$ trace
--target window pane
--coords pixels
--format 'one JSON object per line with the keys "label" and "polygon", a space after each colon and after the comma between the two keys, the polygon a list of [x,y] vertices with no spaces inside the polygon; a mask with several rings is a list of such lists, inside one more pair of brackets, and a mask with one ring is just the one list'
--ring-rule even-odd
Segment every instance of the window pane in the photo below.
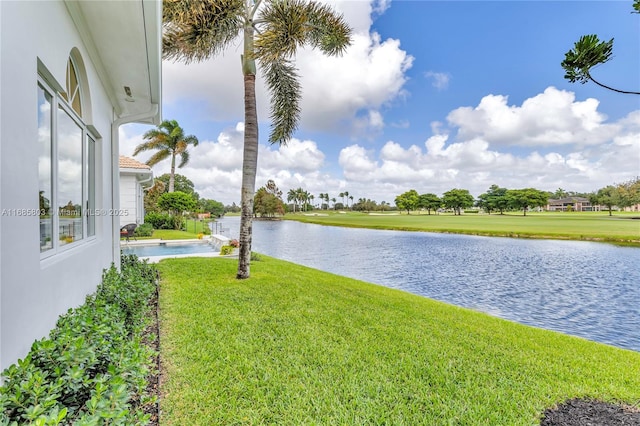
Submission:
{"label": "window pane", "polygon": [[38,162],[39,184],[39,205],[40,251],[43,252],[53,248],[53,212],[51,208],[52,194],[51,147],[52,142],[51,133],[51,97],[42,87],[38,86],[38,143],[39,151]]}
{"label": "window pane", "polygon": [[88,225],[87,234],[89,236],[95,236],[95,211],[96,207],[95,202],[95,174],[96,176],[95,167],[95,142],[91,137],[87,137],[88,142],[87,159],[88,162],[87,167],[88,174],[87,203],[88,214],[87,219],[87,227]]}
{"label": "window pane", "polygon": [[71,106],[75,112],[77,112],[80,117],[82,117],[82,105],[80,102],[80,85],[78,82],[78,74],[76,71],[76,67],[70,57],[67,63],[67,92],[60,94]]}
{"label": "window pane", "polygon": [[83,209],[82,184],[83,179],[82,160],[82,153],[83,137],[82,130],[66,112],[59,106],[57,117],[57,204],[59,223],[59,242],[60,246],[82,239],[83,233],[83,218],[82,213]]}

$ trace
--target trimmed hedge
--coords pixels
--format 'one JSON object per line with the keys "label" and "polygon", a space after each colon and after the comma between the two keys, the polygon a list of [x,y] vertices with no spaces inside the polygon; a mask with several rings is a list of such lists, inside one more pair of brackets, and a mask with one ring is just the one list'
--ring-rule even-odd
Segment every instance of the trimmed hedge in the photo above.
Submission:
{"label": "trimmed hedge", "polygon": [[148,223],[144,223],[140,225],[135,229],[135,236],[138,237],[149,237],[153,235],[154,228],[153,228],[152,224]]}
{"label": "trimmed hedge", "polygon": [[62,315],[48,337],[35,342],[26,358],[11,366],[2,373],[6,381],[0,389],[0,425],[14,425],[23,424],[46,425],[70,424],[79,425],[143,425],[149,423],[150,415],[145,413],[145,405],[155,404],[156,396],[146,394],[149,376],[152,371],[154,351],[142,342],[143,331],[149,323],[149,302],[156,293],[156,270],[145,262],[140,262],[135,255],[123,255],[120,272],[113,266],[105,272],[96,293],[87,297],[85,304]]}
{"label": "trimmed hedge", "polygon": [[174,216],[168,213],[149,212],[145,216],[144,222],[152,225],[154,229],[180,229],[184,228],[184,219],[178,216]]}

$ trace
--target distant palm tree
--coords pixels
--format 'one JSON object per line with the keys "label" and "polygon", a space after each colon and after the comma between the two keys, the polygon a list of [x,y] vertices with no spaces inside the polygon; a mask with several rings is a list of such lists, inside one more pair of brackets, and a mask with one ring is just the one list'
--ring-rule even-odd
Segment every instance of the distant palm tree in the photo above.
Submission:
{"label": "distant palm tree", "polygon": [[296,212],[297,192],[296,190],[292,189],[290,189],[287,194],[287,201],[289,202],[293,202],[293,210],[294,214]]}
{"label": "distant palm tree", "polygon": [[189,160],[189,154],[187,150],[190,145],[197,146],[199,142],[195,136],[191,135],[185,136],[184,131],[179,125],[176,120],[164,120],[157,128],[148,131],[142,136],[145,141],[137,146],[133,154],[135,156],[144,151],[158,150],[146,163],[148,166],[152,167],[158,163],[170,157],[171,159],[171,165],[168,192],[174,192],[175,172],[176,164],[176,156],[180,156],[181,160],[177,167],[181,168],[187,164]]}
{"label": "distant palm tree", "polygon": [[353,196],[349,196],[349,200],[351,201],[351,205],[353,208],[353,202],[354,198]]}
{"label": "distant palm tree", "polygon": [[344,199],[345,195],[342,191],[338,196],[342,198],[342,203],[344,206]]}
{"label": "distant palm tree", "polygon": [[[346,199],[346,203],[348,209],[349,199],[349,192],[347,191],[344,192],[344,196]],[[344,205],[344,200],[343,203]]]}
{"label": "distant palm tree", "polygon": [[225,51],[239,35],[243,38],[243,49],[241,57],[244,86],[245,123],[241,205],[240,242],[237,278],[242,279],[249,278],[252,232],[253,205],[258,153],[258,123],[255,92],[255,81],[258,63],[262,69],[271,97],[271,113],[272,127],[269,139],[271,143],[286,144],[297,127],[300,114],[299,102],[301,95],[301,88],[293,61],[298,48],[306,46],[319,49],[324,53],[332,56],[342,54],[350,44],[351,30],[342,16],[335,13],[329,6],[307,0],[174,0],[164,2],[163,18],[164,24],[163,53],[165,58],[183,61],[187,63],[209,59]]}

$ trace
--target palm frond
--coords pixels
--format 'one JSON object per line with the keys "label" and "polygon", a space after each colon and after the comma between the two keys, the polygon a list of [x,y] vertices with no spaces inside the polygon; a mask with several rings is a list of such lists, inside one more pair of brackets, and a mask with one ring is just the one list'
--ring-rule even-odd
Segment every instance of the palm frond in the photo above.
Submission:
{"label": "palm frond", "polygon": [[156,152],[146,163],[148,166],[152,167],[162,161],[166,159],[171,155],[171,151],[167,148],[161,150]]}
{"label": "palm frond", "polygon": [[164,25],[163,46],[163,55],[165,59],[181,60],[186,63],[205,60],[220,53],[239,35],[244,23],[245,6],[243,0],[165,0],[163,4],[163,21]]}
{"label": "palm frond", "polygon": [[157,128],[156,129],[152,129],[148,131],[143,134],[143,139],[149,141],[149,143],[160,143],[167,140],[169,134]]}
{"label": "palm frond", "polygon": [[273,143],[285,144],[292,136],[297,127],[300,114],[299,102],[301,97],[301,88],[296,69],[290,61],[283,60],[268,62],[261,62],[267,86],[271,94],[271,117],[272,121],[271,130],[269,141]]}
{"label": "palm frond", "polygon": [[260,12],[260,19],[262,31],[256,36],[254,44],[257,58],[268,61],[274,61],[280,58],[288,59],[294,56],[298,47],[303,45],[307,39],[308,21],[304,1],[300,0],[276,1],[268,2]]}
{"label": "palm frond", "polygon": [[136,146],[136,147],[133,153],[133,156],[137,156],[139,153],[157,148],[157,144],[153,141],[148,141],[150,142],[144,142]]}
{"label": "palm frond", "polygon": [[199,142],[198,138],[196,136],[192,135],[189,135],[183,138],[183,139],[187,144],[195,146],[198,146]]}
{"label": "palm frond", "polygon": [[342,15],[335,12],[330,6],[312,1],[305,4],[309,27],[307,42],[314,48],[318,48],[324,53],[328,55],[334,56],[343,54],[351,43],[351,29]]}
{"label": "palm frond", "polygon": [[189,162],[190,156],[188,151],[184,151],[180,153],[181,160],[178,166],[178,168],[182,168],[184,166]]}
{"label": "palm frond", "polygon": [[330,6],[304,0],[274,0],[266,5],[260,12],[260,19],[262,30],[256,37],[255,43],[256,53],[256,58],[265,61],[275,61],[281,58],[290,59],[295,55],[297,48],[307,44],[322,51],[329,55],[337,55],[343,53],[350,44],[351,30],[342,16],[334,12]]}
{"label": "palm frond", "polygon": [[187,145],[184,140],[178,140],[180,141],[176,141],[176,142],[173,149],[174,154],[180,154],[186,151],[187,147]]}

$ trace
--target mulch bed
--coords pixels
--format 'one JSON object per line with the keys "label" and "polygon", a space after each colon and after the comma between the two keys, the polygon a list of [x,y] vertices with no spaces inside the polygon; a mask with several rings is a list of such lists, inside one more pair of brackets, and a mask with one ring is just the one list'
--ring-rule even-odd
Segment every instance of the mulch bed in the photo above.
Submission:
{"label": "mulch bed", "polygon": [[575,399],[564,402],[555,408],[546,410],[543,415],[540,425],[543,426],[640,426],[640,409],[633,407],[619,405],[596,400],[578,399]]}

